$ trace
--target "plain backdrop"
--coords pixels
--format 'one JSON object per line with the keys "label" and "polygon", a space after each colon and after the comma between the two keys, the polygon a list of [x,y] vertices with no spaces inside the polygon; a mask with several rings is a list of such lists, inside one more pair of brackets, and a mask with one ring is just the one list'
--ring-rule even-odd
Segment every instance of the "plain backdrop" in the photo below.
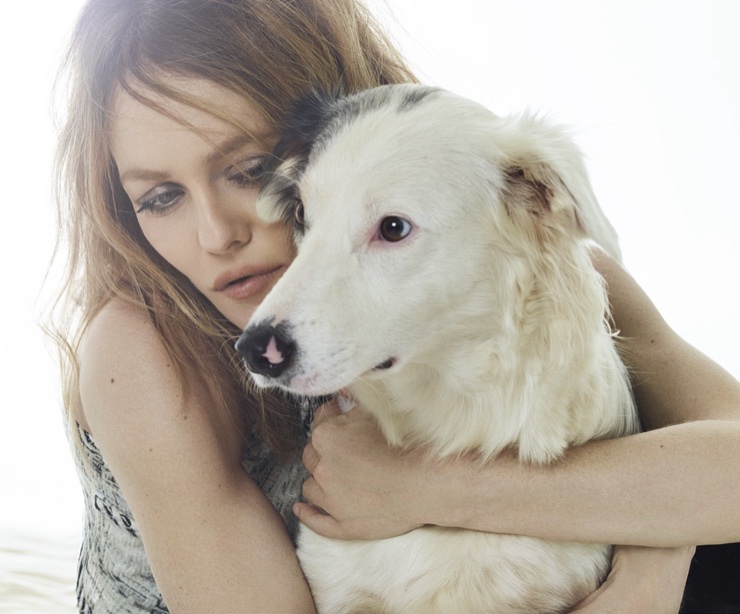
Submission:
{"label": "plain backdrop", "polygon": [[[737,181],[740,158],[740,3],[733,0],[459,0],[443,2],[424,0],[390,0],[378,9],[423,80],[472,97],[502,115],[530,108],[572,127],[585,156],[598,199],[621,235],[625,263],[675,329],[736,376],[740,376],[738,301],[740,202]],[[45,301],[38,296],[53,247],[54,212],[49,197],[54,130],[50,112],[50,90],[62,43],[81,4],[78,0],[47,1],[6,5],[0,27],[0,73],[2,80],[0,150],[0,260],[2,267],[2,414],[0,437],[0,526],[69,534],[81,530],[81,498],[62,426],[56,363],[35,322]]]}

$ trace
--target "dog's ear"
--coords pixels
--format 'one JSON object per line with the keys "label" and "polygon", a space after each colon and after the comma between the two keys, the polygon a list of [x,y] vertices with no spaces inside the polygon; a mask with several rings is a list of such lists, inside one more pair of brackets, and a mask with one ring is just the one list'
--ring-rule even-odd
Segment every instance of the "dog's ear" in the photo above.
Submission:
{"label": "dog's ear", "polygon": [[505,169],[504,182],[506,197],[504,203],[509,214],[512,214],[514,207],[522,208],[531,214],[540,217],[552,212],[555,198],[555,191],[549,186],[551,182],[543,181],[539,174],[532,173],[532,169],[527,169],[517,166]]}
{"label": "dog's ear", "polygon": [[510,214],[526,211],[529,217],[535,220],[539,228],[550,233],[556,230],[590,238],[598,243],[617,260],[621,257],[616,233],[601,209],[592,190],[580,150],[565,131],[533,116],[526,115],[512,120],[505,120],[503,153],[504,193],[504,203]]}
{"label": "dog's ear", "polygon": [[257,206],[259,215],[265,220],[272,222],[282,219],[289,221],[293,219],[293,211],[300,198],[298,183],[306,167],[309,155],[317,139],[336,115],[336,105],[342,93],[339,89],[327,90],[316,88],[301,96],[283,120],[283,133],[273,149],[264,169]]}
{"label": "dog's ear", "polygon": [[578,214],[578,207],[575,199],[559,176],[548,167],[540,164],[532,164],[525,166],[516,165],[505,169],[504,176],[504,186],[506,197],[503,202],[511,216],[515,209],[526,211],[530,215],[540,219],[555,215],[569,221],[573,230],[579,231],[583,230]]}
{"label": "dog's ear", "polygon": [[560,244],[561,240],[586,236],[579,218],[574,200],[563,183],[548,169],[537,164],[524,166],[513,166],[504,170],[504,192],[502,201],[508,217],[514,225],[534,240],[536,244],[542,248]]}

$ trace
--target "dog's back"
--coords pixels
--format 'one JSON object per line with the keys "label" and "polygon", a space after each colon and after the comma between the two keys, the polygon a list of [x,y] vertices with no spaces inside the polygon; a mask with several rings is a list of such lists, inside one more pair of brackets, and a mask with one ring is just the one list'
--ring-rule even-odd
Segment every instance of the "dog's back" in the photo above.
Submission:
{"label": "dog's back", "polygon": [[[318,96],[306,122],[296,115],[297,131],[279,146],[290,155],[260,195],[261,214],[292,219],[299,207],[298,257],[254,315],[239,344],[259,385],[278,385],[302,394],[326,394],[349,385],[362,408],[374,414],[391,445],[421,445],[440,456],[478,451],[482,463],[507,447],[517,447],[522,462],[555,462],[568,446],[635,431],[637,424],[626,374],[607,325],[608,305],[603,282],[590,264],[588,238],[595,239],[618,258],[616,238],[593,197],[577,150],[562,132],[531,116],[498,119],[480,106],[440,90],[409,85],[383,87],[336,101]],[[594,590],[608,569],[610,548],[427,527],[396,538],[374,542],[334,542],[302,530],[299,555],[320,611],[438,612],[461,611],[530,612],[562,611]]]}

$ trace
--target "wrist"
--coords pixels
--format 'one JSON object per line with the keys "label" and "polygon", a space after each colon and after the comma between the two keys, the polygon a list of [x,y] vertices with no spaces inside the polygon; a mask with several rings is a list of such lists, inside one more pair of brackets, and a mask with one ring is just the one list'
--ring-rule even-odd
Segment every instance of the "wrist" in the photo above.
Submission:
{"label": "wrist", "polygon": [[425,507],[424,523],[433,525],[495,532],[509,532],[506,519],[512,515],[506,511],[514,497],[511,487],[511,472],[518,464],[514,453],[506,451],[494,460],[483,462],[473,453],[442,460],[430,458],[427,462],[427,494],[428,503]]}

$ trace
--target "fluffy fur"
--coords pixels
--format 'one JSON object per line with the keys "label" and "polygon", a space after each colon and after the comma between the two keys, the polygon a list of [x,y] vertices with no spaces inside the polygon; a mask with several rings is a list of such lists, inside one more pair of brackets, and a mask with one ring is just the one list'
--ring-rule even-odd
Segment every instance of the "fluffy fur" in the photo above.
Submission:
{"label": "fluffy fur", "polygon": [[[440,457],[475,451],[486,461],[507,447],[516,447],[522,463],[555,463],[568,446],[636,431],[637,421],[625,368],[618,357],[608,323],[608,305],[603,281],[590,264],[589,238],[619,258],[616,237],[593,196],[579,153],[563,131],[529,115],[501,119],[477,104],[441,90],[412,85],[385,86],[340,99],[320,94],[304,100],[276,152],[277,167],[269,176],[258,200],[259,214],[269,220],[285,219],[294,224],[298,257],[257,310],[238,344],[258,386],[277,386],[301,395],[326,395],[348,386],[360,405],[374,415],[393,446],[424,446]],[[538,539],[431,527],[376,542],[342,542],[320,537],[302,528],[298,554],[321,613],[374,612],[560,612],[597,588],[609,568],[610,546],[550,542]]]}

